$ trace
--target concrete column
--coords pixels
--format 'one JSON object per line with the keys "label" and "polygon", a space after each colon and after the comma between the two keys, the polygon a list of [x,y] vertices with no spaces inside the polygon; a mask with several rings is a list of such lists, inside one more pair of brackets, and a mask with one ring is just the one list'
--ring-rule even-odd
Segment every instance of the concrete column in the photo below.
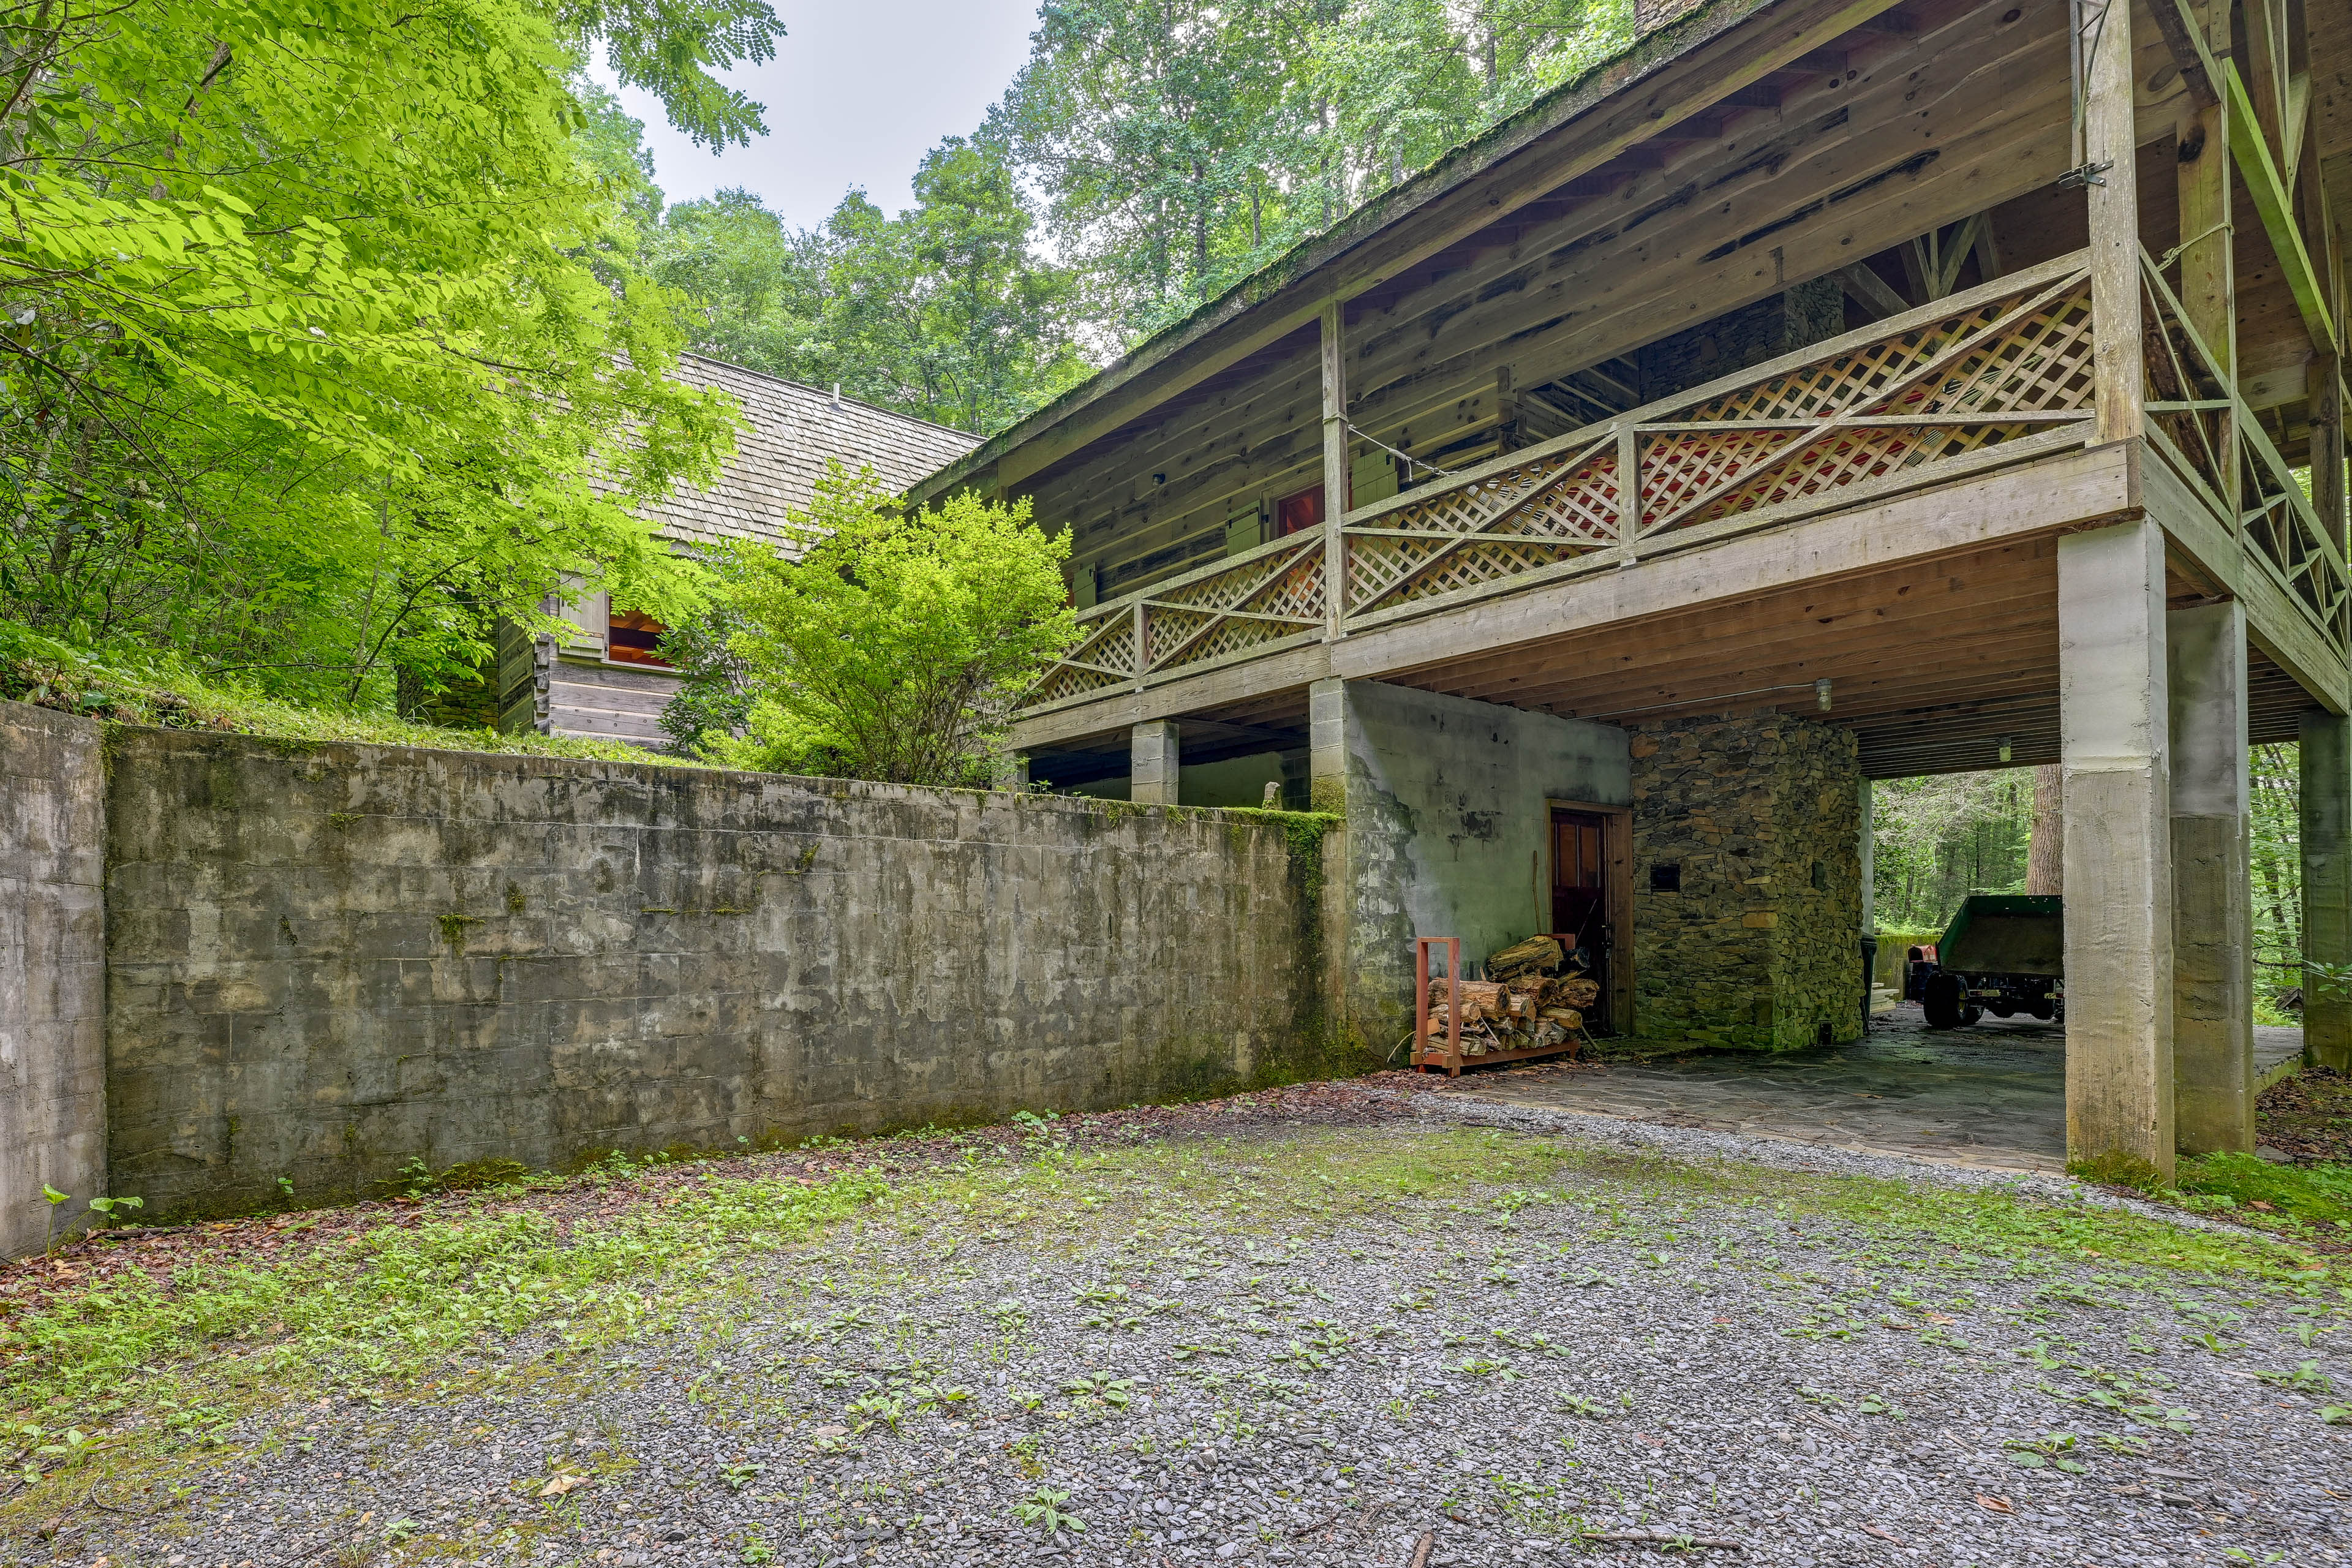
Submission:
{"label": "concrete column", "polygon": [[1173,805],[1179,803],[1180,743],[1178,727],[1174,721],[1154,721],[1135,724],[1131,731],[1130,801],[1142,805]]}
{"label": "concrete column", "polygon": [[1344,815],[1348,768],[1346,682],[1337,678],[1316,681],[1309,685],[1309,795],[1311,810]]}
{"label": "concrete column", "polygon": [[2181,1152],[2252,1152],[2253,1145],[2252,986],[2245,617],[2242,604],[2230,602],[2169,612],[2167,622],[2175,950],[2173,1032],[2176,1143]]}
{"label": "concrete column", "polygon": [[[2303,955],[2309,963],[2352,964],[2352,720],[2314,710],[2304,714],[2299,727]],[[2301,979],[2305,999],[2304,1013],[2305,1062],[2342,1072],[2352,1071],[2352,992],[2305,972]]]}
{"label": "concrete column", "polygon": [[2172,1037],[2173,931],[2163,535],[2158,524],[2146,520],[2062,537],[2058,545],[2061,714],[2064,835],[2067,1140],[2069,1162],[2117,1162],[2172,1175],[2175,1128]]}

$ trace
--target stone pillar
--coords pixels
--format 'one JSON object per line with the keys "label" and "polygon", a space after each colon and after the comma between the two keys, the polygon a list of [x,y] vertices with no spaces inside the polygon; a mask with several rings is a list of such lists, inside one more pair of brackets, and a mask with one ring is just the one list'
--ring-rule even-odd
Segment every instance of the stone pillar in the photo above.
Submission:
{"label": "stone pillar", "polygon": [[2172,1031],[2173,942],[2163,536],[2159,524],[2145,520],[2062,537],[2058,545],[2061,714],[2064,835],[2067,1143],[2069,1162],[2115,1163],[2171,1177],[2174,1151]]}
{"label": "stone pillar", "polygon": [[1179,804],[1180,744],[1178,728],[1174,721],[1154,721],[1134,724],[1131,732],[1130,802],[1141,805],[1171,805]]}
{"label": "stone pillar", "polygon": [[[2302,715],[2299,730],[2299,775],[2303,955],[2307,963],[2352,964],[2352,720],[2315,710]],[[2352,1073],[2352,993],[2340,984],[2330,984],[2307,971],[2300,977],[2305,994],[2305,1058],[2307,1064]]]}
{"label": "stone pillar", "polygon": [[2242,605],[2234,601],[2169,612],[2167,622],[2175,952],[2173,1025],[2176,1144],[2180,1152],[2251,1152],[2253,1146],[2252,987],[2245,618]]}

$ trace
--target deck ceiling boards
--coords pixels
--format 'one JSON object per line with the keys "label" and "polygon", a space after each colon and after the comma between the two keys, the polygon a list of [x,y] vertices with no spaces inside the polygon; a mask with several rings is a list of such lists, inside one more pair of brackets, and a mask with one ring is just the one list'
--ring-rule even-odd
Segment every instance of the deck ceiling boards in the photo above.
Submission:
{"label": "deck ceiling boards", "polygon": [[[2352,23],[2339,8],[2310,3],[2310,122],[2329,208],[2341,224],[2346,215],[2352,215]],[[2324,19],[2331,13],[2337,18],[2331,24]]]}

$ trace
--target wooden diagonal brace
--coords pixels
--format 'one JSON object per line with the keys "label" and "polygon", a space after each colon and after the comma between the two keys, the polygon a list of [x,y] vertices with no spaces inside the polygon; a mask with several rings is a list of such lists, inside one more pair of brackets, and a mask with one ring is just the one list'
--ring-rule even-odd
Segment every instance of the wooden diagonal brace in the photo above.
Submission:
{"label": "wooden diagonal brace", "polygon": [[2328,310],[2326,289],[2305,249],[2294,215],[2294,205],[2263,135],[2244,82],[2233,59],[2221,62],[2224,84],[2229,99],[2226,113],[2231,151],[2314,342],[2326,353],[2339,353],[2335,327]]}

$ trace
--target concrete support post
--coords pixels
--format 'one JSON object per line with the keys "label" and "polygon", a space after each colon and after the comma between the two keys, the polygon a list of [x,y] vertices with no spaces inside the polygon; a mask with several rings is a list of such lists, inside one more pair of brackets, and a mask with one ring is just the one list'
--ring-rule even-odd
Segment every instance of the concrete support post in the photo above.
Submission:
{"label": "concrete support post", "polygon": [[1174,721],[1154,721],[1134,724],[1131,733],[1130,802],[1142,805],[1174,805],[1179,804],[1179,773],[1181,757],[1178,727]]}
{"label": "concrete support post", "polygon": [[2231,601],[2169,612],[2167,623],[2175,951],[2173,1032],[2176,1143],[2180,1152],[2252,1152],[2254,1092],[2246,638],[2243,605]]}
{"label": "concrete support post", "polygon": [[[2352,964],[2352,719],[2314,710],[2303,714],[2299,730],[2303,955],[2307,963]],[[2303,976],[2305,1062],[2352,1073],[2352,991],[2305,971]]]}
{"label": "concrete support post", "polygon": [[1336,678],[1309,684],[1309,805],[1313,811],[1344,815],[1348,764],[1346,721],[1346,683]]}
{"label": "concrete support post", "polygon": [[2171,1177],[2175,1123],[2172,1048],[2173,895],[2170,850],[2164,543],[2160,525],[2145,520],[2062,537],[2058,548],[2061,716],[2064,834],[2067,1144],[2071,1162],[2118,1162]]}

